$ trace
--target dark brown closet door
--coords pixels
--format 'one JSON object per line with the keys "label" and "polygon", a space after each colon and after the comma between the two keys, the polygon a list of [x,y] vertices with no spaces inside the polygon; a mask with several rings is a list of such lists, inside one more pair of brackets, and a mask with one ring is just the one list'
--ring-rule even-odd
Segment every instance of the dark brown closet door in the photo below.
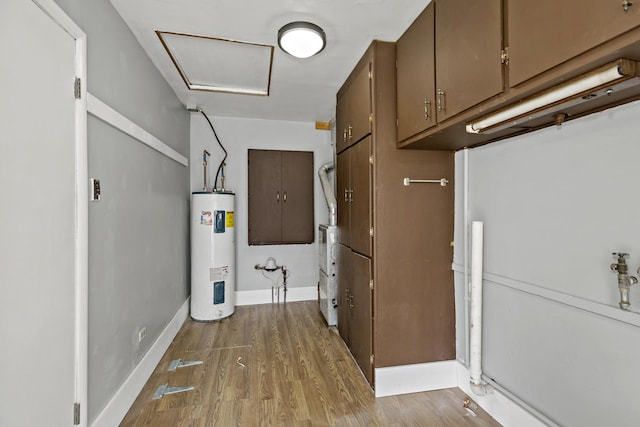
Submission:
{"label": "dark brown closet door", "polygon": [[248,215],[249,225],[248,234],[249,244],[264,244],[277,243],[281,241],[281,209],[282,205],[281,184],[281,151],[265,150],[249,150],[248,155]]}
{"label": "dark brown closet door", "polygon": [[249,171],[248,186],[249,231],[248,238],[250,245],[313,243],[314,239],[313,177],[314,173],[313,152],[266,150],[248,150],[248,167]]}
{"label": "dark brown closet door", "polygon": [[281,199],[282,213],[282,243],[312,243],[314,239],[314,219],[313,186],[314,173],[312,152],[282,151],[282,195]]}

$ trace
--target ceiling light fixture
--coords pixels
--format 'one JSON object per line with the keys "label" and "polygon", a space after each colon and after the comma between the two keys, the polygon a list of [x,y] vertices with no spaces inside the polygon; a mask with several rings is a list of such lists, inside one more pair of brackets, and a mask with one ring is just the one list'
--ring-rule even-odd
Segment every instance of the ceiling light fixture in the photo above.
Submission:
{"label": "ceiling light fixture", "polygon": [[640,72],[635,61],[621,59],[607,65],[519,102],[514,105],[487,115],[466,125],[466,132],[475,134],[482,133],[488,134],[519,125],[528,121],[583,103],[600,96],[610,95],[617,91],[640,84],[638,77]]}
{"label": "ceiling light fixture", "polygon": [[299,58],[307,58],[315,55],[324,49],[326,42],[326,36],[322,28],[314,24],[307,22],[292,22],[282,27],[278,32],[278,44],[281,49],[292,56]]}

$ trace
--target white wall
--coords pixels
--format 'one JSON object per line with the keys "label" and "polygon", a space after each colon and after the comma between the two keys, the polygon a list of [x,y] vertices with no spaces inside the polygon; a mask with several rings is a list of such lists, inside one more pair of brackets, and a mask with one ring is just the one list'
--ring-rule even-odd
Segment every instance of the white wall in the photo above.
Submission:
{"label": "white wall", "polygon": [[[264,265],[268,257],[274,257],[279,265],[285,265],[290,272],[288,288],[317,286],[318,278],[318,251],[317,240],[313,244],[299,245],[248,246],[247,201],[248,173],[248,149],[267,149],[309,151],[314,151],[314,193],[316,230],[318,224],[327,223],[328,210],[317,174],[318,168],[323,164],[333,160],[330,131],[316,130],[314,123],[295,122],[209,116],[218,136],[228,153],[225,172],[225,187],[236,193],[236,220],[237,266],[236,291],[270,290],[273,283],[253,268],[257,264]],[[211,155],[208,165],[208,177],[209,189],[213,186],[215,175],[223,154],[205,118],[199,113],[191,113],[191,152],[190,156],[191,172],[191,191],[201,191],[203,183],[202,153],[205,148]]]}
{"label": "white wall", "polygon": [[[76,72],[76,41],[67,31],[80,35],[71,25],[64,25],[66,18],[53,7],[20,0],[3,0],[0,4],[0,46],[8,61],[3,61],[0,83],[0,128],[2,132],[0,154],[0,299],[0,426],[18,426],[71,425],[73,402],[86,402],[83,387],[74,379],[79,361],[74,346],[74,328],[81,330],[84,323],[81,316],[75,317],[77,302],[86,291],[86,280],[79,272],[85,271],[83,259],[76,251],[86,236],[81,215],[77,215],[76,181],[84,167],[75,157],[85,144],[82,121],[76,112],[82,108],[70,94],[70,84]],[[16,81],[35,82],[39,84],[18,85]]]}
{"label": "white wall", "polygon": [[[628,426],[640,424],[640,381],[640,285],[631,289],[631,313],[620,310],[616,276],[610,269],[613,251],[630,252],[630,272],[635,273],[640,263],[640,201],[638,187],[640,180],[640,121],[640,103],[636,102],[563,124],[561,128],[550,128],[469,151],[469,220],[485,222],[484,273],[485,298],[483,355],[485,375],[559,425],[601,426],[605,425]],[[458,312],[464,312],[465,296],[463,281],[464,237],[463,198],[457,197],[455,270]],[[463,176],[464,153],[457,153],[458,176]],[[466,327],[463,316],[458,318],[459,345]],[[466,347],[459,346],[457,358],[465,360]],[[456,179],[456,191],[462,193],[464,179]]]}

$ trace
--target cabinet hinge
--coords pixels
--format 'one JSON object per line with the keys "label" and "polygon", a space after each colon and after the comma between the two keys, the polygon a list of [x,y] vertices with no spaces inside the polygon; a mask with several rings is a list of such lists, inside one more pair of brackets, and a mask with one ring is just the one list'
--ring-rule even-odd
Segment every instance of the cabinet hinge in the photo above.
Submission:
{"label": "cabinet hinge", "polygon": [[80,99],[81,97],[81,79],[78,77],[76,77],[74,81],[74,95],[75,99]]}
{"label": "cabinet hinge", "polygon": [[80,425],[80,403],[74,403],[74,410],[73,408],[74,414],[73,413],[74,424],[72,425]]}
{"label": "cabinet hinge", "polygon": [[374,363],[374,356],[375,355],[371,354],[369,360],[371,365],[375,364]]}
{"label": "cabinet hinge", "polygon": [[509,63],[509,56],[508,47],[505,47],[505,48],[501,50],[501,63],[507,65],[508,67]]}
{"label": "cabinet hinge", "polygon": [[369,121],[370,123],[373,122],[373,113],[370,113],[369,117]]}
{"label": "cabinet hinge", "polygon": [[372,280],[370,280],[369,285],[370,289],[373,290],[374,288],[374,281]]}
{"label": "cabinet hinge", "polygon": [[369,158],[369,164],[373,165],[374,159],[373,160],[373,155],[370,155]]}
{"label": "cabinet hinge", "polygon": [[372,226],[370,229],[370,237],[373,237],[374,235],[374,229]]}

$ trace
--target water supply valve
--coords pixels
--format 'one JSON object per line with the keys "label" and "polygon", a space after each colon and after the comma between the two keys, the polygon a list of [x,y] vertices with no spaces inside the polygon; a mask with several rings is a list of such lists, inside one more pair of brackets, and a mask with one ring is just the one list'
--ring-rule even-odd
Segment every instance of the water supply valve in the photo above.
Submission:
{"label": "water supply valve", "polygon": [[620,300],[619,305],[622,310],[629,310],[631,305],[629,297],[629,293],[630,287],[638,282],[637,278],[628,274],[628,266],[625,259],[629,257],[629,253],[615,252],[611,254],[617,259],[617,262],[610,265],[611,270],[617,273],[618,281],[618,287],[620,294]]}
{"label": "water supply valve", "polygon": [[[289,271],[285,265],[278,265],[273,257],[269,257],[264,265],[257,264],[253,267],[257,270],[262,270],[268,272],[274,272],[280,270],[282,275],[283,286],[284,294],[284,301],[286,304],[287,286],[287,279],[289,275]],[[280,303],[280,287],[277,280],[269,279],[273,281],[272,292],[272,303],[274,303],[277,295],[277,302]]]}

